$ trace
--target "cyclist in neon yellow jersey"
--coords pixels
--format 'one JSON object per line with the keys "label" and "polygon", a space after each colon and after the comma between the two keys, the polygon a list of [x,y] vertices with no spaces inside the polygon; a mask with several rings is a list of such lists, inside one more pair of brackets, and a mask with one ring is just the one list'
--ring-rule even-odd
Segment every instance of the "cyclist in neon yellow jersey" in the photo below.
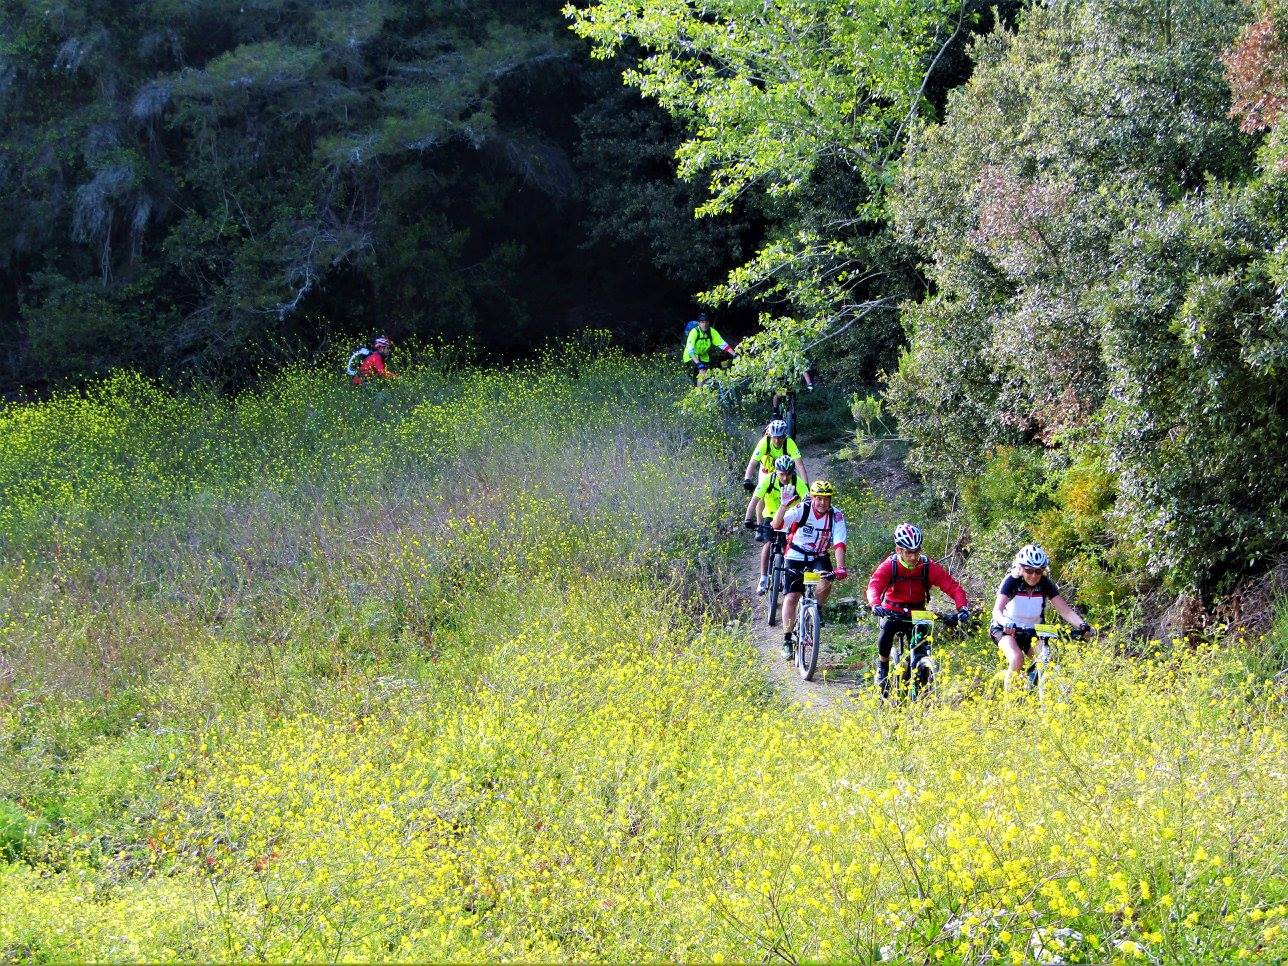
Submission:
{"label": "cyclist in neon yellow jersey", "polygon": [[700,373],[709,368],[727,365],[735,353],[734,349],[713,327],[707,314],[704,312],[699,315],[696,326],[689,330],[682,356],[682,360],[692,366],[695,380]]}
{"label": "cyclist in neon yellow jersey", "polygon": [[763,501],[764,510],[757,532],[756,541],[764,544],[760,561],[760,571],[757,594],[762,595],[768,591],[768,570],[774,534],[772,522],[780,506],[784,505],[791,509],[799,500],[799,487],[794,462],[789,456],[779,456],[775,463],[775,471],[762,477],[752,497],[752,505],[758,500]]}
{"label": "cyclist in neon yellow jersey", "polygon": [[[764,478],[772,473],[776,460],[783,455],[792,459],[799,482],[798,487],[802,491],[809,486],[809,478],[799,448],[793,439],[786,435],[786,422],[776,418],[767,425],[765,434],[756,445],[745,469],[743,487],[748,493],[752,493]],[[752,530],[755,526],[761,502],[753,496],[743,524]]]}

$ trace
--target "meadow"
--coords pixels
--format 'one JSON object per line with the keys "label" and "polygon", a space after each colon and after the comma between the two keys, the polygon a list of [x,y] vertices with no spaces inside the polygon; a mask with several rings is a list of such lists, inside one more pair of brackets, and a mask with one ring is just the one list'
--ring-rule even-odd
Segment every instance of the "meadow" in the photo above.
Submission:
{"label": "meadow", "polygon": [[[774,695],[727,589],[729,563],[741,550],[733,476],[744,454],[712,418],[675,407],[683,388],[668,360],[570,354],[510,371],[473,371],[426,352],[396,382],[354,390],[330,372],[296,368],[235,399],[177,393],[120,374],[86,391],[0,411],[0,839],[0,960],[819,960],[984,963],[1270,961],[1288,956],[1288,740],[1283,686],[1235,647],[1163,647],[1143,658],[1112,637],[1067,651],[1046,702],[986,687],[996,659],[978,640],[961,648],[954,689],[921,708],[881,707],[866,693],[825,714]],[[851,515],[882,522],[891,510],[850,480]],[[859,522],[858,560],[878,554],[884,524]]]}

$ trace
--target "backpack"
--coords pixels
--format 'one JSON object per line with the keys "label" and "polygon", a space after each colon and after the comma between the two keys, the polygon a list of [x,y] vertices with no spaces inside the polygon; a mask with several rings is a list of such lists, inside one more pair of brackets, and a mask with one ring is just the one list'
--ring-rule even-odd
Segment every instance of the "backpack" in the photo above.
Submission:
{"label": "backpack", "polygon": [[357,349],[349,356],[345,374],[350,377],[356,377],[361,365],[371,353],[372,349],[362,346]]}
{"label": "backpack", "polygon": [[[924,602],[928,603],[930,599],[931,586],[930,577],[930,564],[928,559],[923,556],[924,563],[922,569],[922,579],[924,591]],[[897,556],[893,555],[889,558],[891,565],[891,580],[890,587],[892,588],[897,580],[899,572]]]}
{"label": "backpack", "polygon": [[757,444],[752,453],[758,452],[763,445],[765,454],[759,460],[761,468],[771,473],[774,469],[774,463],[778,456],[789,455],[789,445],[795,441],[789,436],[785,436],[781,452],[775,455],[769,435],[766,433]]}
{"label": "backpack", "polygon": [[688,321],[684,328],[683,338],[681,346],[682,355],[687,350],[689,334],[699,325],[698,319]]}
{"label": "backpack", "polygon": [[[827,536],[828,550],[823,553],[825,554],[831,551],[831,538],[836,511],[834,507],[829,511],[826,527],[824,531]],[[802,509],[801,521],[809,520],[812,509],[812,500],[806,498],[801,505]],[[816,556],[812,550],[796,546],[792,538],[791,548],[806,556]],[[794,538],[795,530],[800,525],[798,521],[791,531],[791,537]]]}

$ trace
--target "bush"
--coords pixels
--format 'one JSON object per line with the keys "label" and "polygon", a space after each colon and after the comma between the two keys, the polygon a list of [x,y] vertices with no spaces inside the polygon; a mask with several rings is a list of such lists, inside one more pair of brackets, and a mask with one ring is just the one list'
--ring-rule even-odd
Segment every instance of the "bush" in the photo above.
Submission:
{"label": "bush", "polygon": [[13,860],[21,857],[28,846],[34,840],[38,825],[37,821],[15,802],[9,799],[0,799],[0,859]]}

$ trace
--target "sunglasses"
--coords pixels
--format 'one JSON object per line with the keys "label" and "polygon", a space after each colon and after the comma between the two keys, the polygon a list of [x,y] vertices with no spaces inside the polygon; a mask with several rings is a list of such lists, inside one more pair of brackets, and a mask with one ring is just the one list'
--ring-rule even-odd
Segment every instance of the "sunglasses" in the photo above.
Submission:
{"label": "sunglasses", "polygon": [[1042,569],[1025,566],[1023,566],[1022,570],[1025,574],[1029,574],[1033,575],[1042,573]]}

